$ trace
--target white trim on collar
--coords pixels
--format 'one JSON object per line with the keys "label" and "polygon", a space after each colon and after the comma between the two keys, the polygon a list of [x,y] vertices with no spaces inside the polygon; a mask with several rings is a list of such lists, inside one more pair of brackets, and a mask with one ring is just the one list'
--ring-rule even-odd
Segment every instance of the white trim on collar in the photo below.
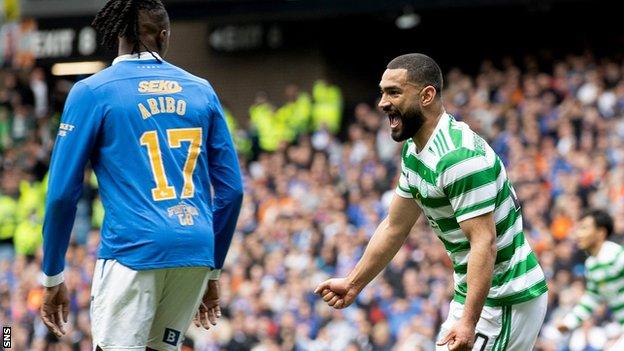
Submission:
{"label": "white trim on collar", "polygon": [[114,59],[112,63],[112,65],[114,65],[122,61],[135,60],[155,60],[154,56],[160,60],[162,61],[162,58],[155,52],[151,52],[144,51],[146,52],[142,52],[139,54],[131,54],[121,55]]}

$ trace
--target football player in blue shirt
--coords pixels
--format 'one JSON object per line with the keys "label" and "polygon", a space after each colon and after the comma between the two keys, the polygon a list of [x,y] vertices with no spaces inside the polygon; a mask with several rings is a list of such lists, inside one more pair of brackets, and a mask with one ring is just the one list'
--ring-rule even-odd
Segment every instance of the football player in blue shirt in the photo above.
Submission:
{"label": "football player in blue shirt", "polygon": [[192,320],[208,329],[220,315],[218,303],[218,277],[230,244],[242,202],[243,190],[238,161],[219,100],[209,83],[163,60],[168,45],[170,30],[168,15],[161,0],[109,0],[92,22],[106,46],[118,45],[118,56],[110,67],[75,84],[67,99],[51,161],[44,227],[44,249],[42,282],[46,289],[40,315],[48,328],[58,336],[65,334],[63,323],[67,323],[69,300],[63,277],[66,253],[81,191],[85,164],[90,160],[99,182],[99,189],[105,212],[98,258],[93,279],[91,312],[94,347],[100,350],[177,350],[185,332]]}

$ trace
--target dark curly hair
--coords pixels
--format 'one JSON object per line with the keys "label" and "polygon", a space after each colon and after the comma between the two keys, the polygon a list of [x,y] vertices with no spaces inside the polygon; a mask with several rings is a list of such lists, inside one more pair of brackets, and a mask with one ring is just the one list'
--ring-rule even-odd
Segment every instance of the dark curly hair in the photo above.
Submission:
{"label": "dark curly hair", "polygon": [[140,20],[139,18],[140,12],[147,11],[152,19],[160,23],[165,23],[168,19],[168,15],[164,6],[161,0],[109,0],[97,14],[91,25],[97,31],[101,38],[101,44],[108,48],[113,48],[117,43],[117,37],[123,37],[133,44],[133,48],[132,53],[141,53],[141,45],[151,52],[141,40],[139,30]]}

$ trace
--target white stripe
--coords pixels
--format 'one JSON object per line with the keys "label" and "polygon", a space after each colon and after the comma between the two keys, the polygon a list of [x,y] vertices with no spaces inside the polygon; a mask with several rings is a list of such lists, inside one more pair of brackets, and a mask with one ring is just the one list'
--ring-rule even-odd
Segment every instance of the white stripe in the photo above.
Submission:
{"label": "white stripe", "polygon": [[[494,267],[493,276],[500,274],[508,270],[514,264],[510,263],[517,255],[524,258],[516,261],[520,261],[528,256],[532,251],[530,245],[525,241],[523,245],[517,248],[512,257],[511,260],[498,263]],[[467,251],[455,256],[457,259],[460,255],[462,259],[458,261],[454,261],[456,265],[459,264],[467,264],[469,257],[469,251]]]}
{"label": "white stripe", "polygon": [[599,305],[598,301],[590,295],[586,294],[585,295],[584,294],[579,302],[579,304],[583,304],[593,310]]}
{"label": "white stripe", "polygon": [[474,133],[465,122],[460,122],[456,123],[459,125],[462,131],[462,146],[469,149],[473,150],[474,148]]}
{"label": "white stripe", "polygon": [[[497,251],[511,244],[513,240],[514,235],[522,231],[522,216],[518,216],[518,217],[512,226],[508,228],[503,234],[497,238],[496,247]],[[459,264],[464,264],[468,263],[468,255],[471,251],[463,251],[455,254],[452,258],[452,262],[459,262]],[[466,236],[463,231],[461,229],[448,233],[456,236],[459,232],[465,238]],[[524,245],[529,246],[525,239]],[[447,239],[447,235],[444,235],[444,239]]]}
{"label": "white stripe", "polygon": [[614,314],[615,317],[617,321],[624,319],[624,310],[618,310],[620,311],[616,311]]}
{"label": "white stripe", "polygon": [[[416,157],[422,162],[429,168],[435,172],[438,163],[441,157],[437,155],[428,150],[428,148],[424,150]],[[431,145],[435,151],[435,147],[433,147],[433,142]]]}
{"label": "white stripe", "polygon": [[618,295],[608,300],[609,305],[612,306],[617,306],[623,304],[624,304],[624,295]]}
{"label": "white stripe", "polygon": [[[612,262],[610,266],[599,269],[588,273],[589,279],[596,281],[601,281],[606,278],[616,276],[620,274],[624,269],[624,255],[620,255],[615,262]],[[599,264],[594,264],[590,267],[589,265],[588,268],[597,266]]]}
{"label": "white stripe", "polygon": [[[518,216],[512,226],[509,227],[502,235],[497,238],[497,251],[511,244],[515,235],[522,230],[522,217]],[[465,252],[459,252],[455,254],[454,253],[453,262],[460,262],[461,265],[467,263],[467,256],[469,252],[467,251]],[[461,229],[443,235],[445,239],[452,242],[454,240],[450,240],[451,236],[457,241],[460,239],[459,234],[465,239],[465,235]],[[526,241],[525,239],[525,245],[528,245]]]}
{"label": "white stripe", "polygon": [[492,167],[495,163],[491,163],[484,157],[479,155],[470,157],[445,169],[441,174],[440,172],[439,178],[442,182],[444,187],[449,185],[458,180],[462,179],[467,176],[481,171]]}
{"label": "white stripe", "polygon": [[480,209],[465,213],[457,217],[456,219],[458,223],[471,219],[490,212],[494,211],[495,208],[494,204],[491,204],[486,207],[480,208]]}
{"label": "white stripe", "polygon": [[395,193],[399,196],[403,198],[412,199],[413,199],[413,197],[411,193],[405,192],[398,187],[395,189]]}
{"label": "white stripe", "polygon": [[578,305],[573,309],[572,313],[580,318],[584,320],[590,317],[592,313],[587,311],[586,309]]}
{"label": "white stripe", "polygon": [[494,215],[494,220],[496,224],[500,223],[503,219],[505,219],[511,210],[515,206],[511,197],[509,197],[501,203],[496,209]]}
{"label": "white stripe", "polygon": [[430,208],[423,205],[425,209],[426,214],[431,217],[435,220],[437,220],[445,218],[454,218],[454,212],[451,206],[450,205],[442,207],[434,208]]}
{"label": "white stripe", "polygon": [[[445,233],[446,234],[441,235],[444,239],[452,243],[458,243],[464,241],[468,240],[467,239],[464,233],[461,229],[458,229],[453,231]],[[467,252],[467,251],[463,253],[464,254],[468,253]]]}
{"label": "white stripe", "polygon": [[478,187],[466,192],[464,192],[455,197],[450,199],[450,203],[456,209],[460,209],[472,206],[482,202],[483,201],[495,198],[497,193],[497,185],[494,181]]}
{"label": "white stripe", "polygon": [[610,298],[614,296],[617,296],[619,290],[623,288],[624,288],[624,279],[619,279],[607,283],[601,284],[598,285],[596,281],[594,281],[594,284],[597,285],[597,288],[600,293],[606,297]]}
{"label": "white stripe", "polygon": [[529,287],[534,285],[545,278],[541,267],[538,265],[525,274],[518,277],[510,281],[499,287],[493,287],[490,291],[489,296],[504,296],[523,291]]}
{"label": "white stripe", "polygon": [[446,141],[448,146],[451,149],[448,151],[452,151],[456,149],[453,142],[449,132],[448,125],[447,127],[441,128],[440,131],[442,134],[442,135]]}

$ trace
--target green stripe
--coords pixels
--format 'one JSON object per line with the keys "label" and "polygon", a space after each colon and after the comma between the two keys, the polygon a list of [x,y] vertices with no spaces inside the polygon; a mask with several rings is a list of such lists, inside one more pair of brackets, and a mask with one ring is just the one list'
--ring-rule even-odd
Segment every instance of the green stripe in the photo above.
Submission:
{"label": "green stripe", "polygon": [[537,258],[533,251],[531,252],[526,259],[509,268],[506,272],[498,274],[494,278],[492,282],[492,287],[497,287],[501,286],[510,281],[516,278],[526,274],[534,268],[539,266]]}
{"label": "green stripe", "polygon": [[[497,253],[495,264],[498,264],[510,260],[515,252],[517,248],[521,247],[525,242],[524,232],[520,232],[515,234],[511,243],[505,247],[498,250]],[[454,272],[458,274],[467,274],[467,264],[454,265]]]}
{"label": "green stripe", "polygon": [[[500,161],[495,160],[494,164],[490,167],[484,168],[476,172],[471,173],[464,175],[460,178],[456,179],[453,184],[448,185],[443,189],[446,191],[448,187],[452,186],[456,182],[460,181],[464,179],[472,176],[479,175],[483,176],[490,177],[490,181],[495,181],[501,173],[502,169],[502,165]],[[481,184],[489,183],[487,181]],[[492,171],[494,176],[492,179]]]}
{"label": "green stripe", "polygon": [[436,185],[437,181],[437,174],[421,161],[412,155],[406,155],[403,160],[405,167],[418,174],[419,176],[432,185]]}
{"label": "green stripe", "polygon": [[449,151],[448,147],[444,141],[444,137],[442,135],[440,131],[436,136],[436,139],[438,143],[443,151],[445,153]]}
{"label": "green stripe", "polygon": [[446,251],[450,253],[454,253],[467,250],[471,247],[469,241],[463,241],[456,243],[451,242],[447,240],[440,236],[437,237],[442,241],[442,242],[445,247]]}
{"label": "green stripe", "polygon": [[495,183],[498,176],[501,170],[500,165],[499,167],[493,166],[465,176],[456,180],[452,183],[445,186],[444,191],[451,199],[459,196],[465,193],[492,183]]}
{"label": "green stripe", "polygon": [[511,332],[511,306],[505,306],[504,309],[505,309],[505,313],[507,316],[507,320],[506,331],[503,343],[502,344],[501,351],[506,351],[507,349],[510,338]]}
{"label": "green stripe", "polygon": [[422,198],[421,201],[422,205],[424,206],[432,209],[441,207],[450,206],[451,205],[447,197],[429,197],[425,198]]}
{"label": "green stripe", "polygon": [[[508,282],[513,279],[523,275],[532,269],[539,265],[535,255],[532,251],[528,257],[524,260],[515,264],[514,266],[510,267],[504,272],[497,275],[493,277],[492,282],[492,287],[498,287]],[[465,282],[457,286],[462,291],[467,291],[467,283]]]}
{"label": "green stripe", "polygon": [[449,150],[450,152],[450,148],[449,145],[446,140],[445,136],[440,131],[441,139],[448,153]]}
{"label": "green stripe", "polygon": [[471,206],[460,209],[456,211],[455,212],[455,216],[458,217],[462,216],[462,215],[476,211],[495,204],[495,198],[491,198],[491,199],[486,200]]}
{"label": "green stripe", "polygon": [[516,209],[512,207],[506,217],[502,220],[496,224],[496,229],[497,237],[505,233],[508,229],[512,227],[521,214],[521,211]]}
{"label": "green stripe", "polygon": [[592,307],[585,304],[581,303],[577,305],[580,308],[584,310],[590,314],[594,313],[593,312],[593,309],[591,308]]}
{"label": "green stripe", "polygon": [[438,152],[438,153],[440,156],[444,154],[443,153],[438,141],[438,140],[434,138],[433,142]]}
{"label": "green stripe", "polygon": [[624,269],[617,274],[612,276],[608,276],[608,277],[597,282],[597,284],[604,284],[618,280],[624,278]]}
{"label": "green stripe", "polygon": [[508,179],[505,182],[505,183],[501,189],[497,192],[496,199],[496,204],[495,204],[497,208],[511,195],[511,185]]}
{"label": "green stripe", "polygon": [[624,253],[624,251],[620,251],[615,258],[615,259],[610,262],[606,263],[598,263],[593,265],[589,267],[587,267],[590,272],[601,269],[608,268],[612,267],[621,257]]}
{"label": "green stripe", "polygon": [[[526,289],[510,295],[496,298],[486,298],[485,305],[491,307],[497,307],[517,304],[528,301],[545,293],[548,289],[545,279],[542,279],[541,281]],[[453,300],[463,304],[465,303],[466,296],[466,292],[461,292],[456,289]]]}
{"label": "green stripe", "polygon": [[624,309],[624,303],[614,306],[610,307],[613,312],[616,312],[620,310]]}
{"label": "green stripe", "polygon": [[409,193],[412,192],[408,189],[406,189],[399,184],[401,183],[397,184],[399,189],[405,192]]}
{"label": "green stripe", "polygon": [[447,217],[445,218],[440,218],[435,220],[435,222],[441,231],[444,233],[451,231],[454,231],[460,229],[459,225],[455,217]]}
{"label": "green stripe", "polygon": [[505,341],[505,337],[508,332],[509,327],[510,323],[509,318],[510,320],[510,314],[507,313],[507,310],[511,308],[508,306],[503,306],[502,311],[502,317],[501,328],[499,333],[495,341],[492,351],[500,351]]}
{"label": "green stripe", "polygon": [[[462,135],[462,131],[458,129],[452,128],[449,127],[448,131],[455,148],[459,148],[462,147],[462,140],[463,136]],[[451,121],[451,125],[453,124]]]}
{"label": "green stripe", "polygon": [[525,237],[523,231],[517,233],[513,236],[512,243],[505,247],[500,249],[497,251],[496,264],[510,260],[515,252],[517,248],[523,246],[525,242]]}
{"label": "green stripe", "polygon": [[441,158],[436,167],[436,171],[439,173],[467,159],[475,157],[484,156],[484,153],[479,153],[479,152],[462,147],[459,148],[448,153],[443,157]]}

